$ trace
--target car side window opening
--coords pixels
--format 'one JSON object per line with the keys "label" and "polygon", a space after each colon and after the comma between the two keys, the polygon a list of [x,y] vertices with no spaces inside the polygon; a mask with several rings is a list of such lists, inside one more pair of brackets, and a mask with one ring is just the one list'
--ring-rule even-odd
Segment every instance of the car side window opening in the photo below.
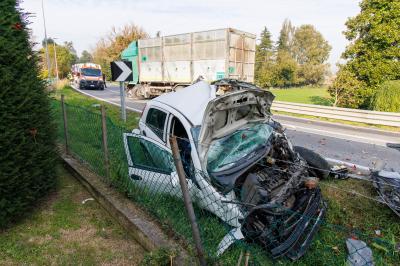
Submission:
{"label": "car side window opening", "polygon": [[127,141],[128,146],[131,157],[132,163],[133,163],[132,167],[167,174],[169,175],[174,169],[172,154],[158,146],[158,145],[144,139],[132,136],[128,136]]}
{"label": "car side window opening", "polygon": [[194,168],[191,156],[191,146],[186,129],[185,128],[179,119],[175,117],[173,117],[171,121],[171,125],[170,134],[177,137],[177,142],[181,157],[184,170],[187,177],[191,177],[194,173]]}
{"label": "car side window opening", "polygon": [[150,108],[147,115],[146,120],[146,124],[162,141],[163,139],[164,127],[167,115],[166,113],[158,109],[152,108]]}

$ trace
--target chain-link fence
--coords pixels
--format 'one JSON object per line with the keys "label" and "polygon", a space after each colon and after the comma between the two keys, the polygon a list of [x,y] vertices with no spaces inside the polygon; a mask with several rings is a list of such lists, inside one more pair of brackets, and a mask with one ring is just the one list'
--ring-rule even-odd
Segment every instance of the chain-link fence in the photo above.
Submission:
{"label": "chain-link fence", "polygon": [[[281,162],[277,159],[259,162],[257,167],[242,180],[236,181],[241,185],[229,187],[229,181],[223,178],[212,178],[197,167],[190,158],[190,145],[200,145],[184,138],[177,138],[181,160],[200,231],[202,244],[209,264],[228,265],[273,265],[277,264],[320,265],[334,265],[350,263],[357,265],[372,265],[372,261],[377,265],[396,265],[400,261],[399,248],[400,227],[397,218],[383,205],[370,196],[366,198],[358,197],[354,190],[348,190],[341,182],[348,182],[349,186],[358,181],[326,180],[316,184],[315,179],[294,178],[308,173],[299,161]],[[116,125],[109,119],[105,118],[106,142],[104,139],[101,113],[92,112],[77,106],[65,104],[63,110],[61,102],[55,100],[52,102],[58,129],[58,141],[63,144],[67,143],[70,154],[79,159],[90,168],[152,214],[168,230],[172,232],[189,251],[195,256],[194,244],[191,227],[182,198],[182,193],[177,172],[170,149],[166,145]],[[227,145],[221,145],[213,151],[214,157],[209,158],[211,166],[224,168],[230,161],[217,162],[217,159],[224,155]],[[367,182],[360,186],[362,190],[359,194],[373,193],[372,185]],[[253,142],[257,140],[241,133],[240,138]],[[271,194],[276,198],[285,198],[285,201],[271,200]],[[67,132],[64,131],[64,112],[67,123]],[[291,185],[282,190],[289,182]],[[225,172],[225,176],[229,176],[229,172]]]}

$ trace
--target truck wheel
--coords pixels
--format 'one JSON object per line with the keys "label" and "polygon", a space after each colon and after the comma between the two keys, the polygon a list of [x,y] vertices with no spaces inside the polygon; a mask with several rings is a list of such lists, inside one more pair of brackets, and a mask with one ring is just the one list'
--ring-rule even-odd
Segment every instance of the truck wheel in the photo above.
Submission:
{"label": "truck wheel", "polygon": [[307,163],[310,166],[309,171],[315,174],[318,178],[322,179],[326,179],[329,175],[331,170],[328,162],[321,156],[315,152],[311,150],[304,147],[296,146],[294,146],[294,149]]}
{"label": "truck wheel", "polygon": [[128,94],[129,92],[130,98],[131,98],[135,100],[140,100],[145,98],[140,94],[139,87],[140,86],[136,86],[134,87],[130,90],[129,90]]}

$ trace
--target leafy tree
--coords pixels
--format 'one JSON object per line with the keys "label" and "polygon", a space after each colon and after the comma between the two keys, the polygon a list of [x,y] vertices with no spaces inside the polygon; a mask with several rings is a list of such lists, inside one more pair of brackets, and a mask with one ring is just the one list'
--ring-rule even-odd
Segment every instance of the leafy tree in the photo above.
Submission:
{"label": "leafy tree", "polygon": [[324,78],[327,73],[329,66],[326,62],[328,60],[331,47],[323,37],[321,33],[317,31],[313,25],[301,25],[300,27],[296,28],[293,40],[291,51],[292,55],[299,65],[298,82],[302,85],[310,85],[321,84],[324,80]]}
{"label": "leafy tree", "polygon": [[65,41],[64,43],[64,47],[65,47],[69,50],[72,55],[73,58],[72,63],[73,64],[77,63],[79,58],[78,59],[77,53],[74,47],[73,46],[73,42],[71,41]]}
{"label": "leafy tree", "polygon": [[[47,44],[49,45],[54,43],[55,41],[51,38],[47,38]],[[45,47],[46,45],[46,38],[42,40],[42,47]]]}
{"label": "leafy tree", "polygon": [[93,59],[95,63],[100,64],[102,68],[108,79],[112,78],[111,77],[110,67],[110,62],[119,59],[122,51],[133,41],[144,38],[148,38],[148,34],[140,27],[134,24],[128,24],[119,29],[113,27],[111,31],[104,37],[98,42],[93,52]]}
{"label": "leafy tree", "polygon": [[387,81],[382,84],[379,87],[377,92],[374,96],[373,100],[373,104],[374,110],[380,111],[391,112],[400,112],[400,80],[395,80],[397,81],[392,80],[394,81]]}
{"label": "leafy tree", "polygon": [[363,96],[364,98],[363,91],[368,86],[363,82],[358,80],[353,73],[346,68],[346,66],[341,65],[334,81],[328,89],[328,91],[334,99],[333,106],[345,106],[351,108],[358,108],[363,102]]}
{"label": "leafy tree", "polygon": [[[371,99],[378,88],[379,84],[387,80],[393,80],[400,79],[400,1],[386,0],[364,0],[360,3],[361,11],[357,16],[349,19],[346,23],[347,29],[344,33],[347,39],[351,42],[342,56],[347,59],[346,70],[351,73],[354,78],[367,85],[358,89],[362,91],[357,93],[364,96],[363,100],[355,107],[364,108],[371,108]],[[342,106],[348,106],[345,104],[351,100],[345,100]],[[349,75],[339,73],[338,76],[347,76]],[[348,94],[345,88],[344,95]]]}
{"label": "leafy tree", "polygon": [[278,50],[276,61],[273,71],[273,82],[274,86],[281,87],[289,87],[297,84],[297,72],[298,66],[296,61],[294,60],[289,52],[285,50]]}
{"label": "leafy tree", "polygon": [[273,64],[273,43],[271,39],[271,34],[265,26],[261,34],[261,43],[256,46],[255,71],[255,80],[258,85],[265,88],[272,86]]}
{"label": "leafy tree", "polygon": [[39,72],[37,56],[32,50],[33,44],[29,43],[29,36],[26,27],[28,23],[26,14],[21,12],[16,0],[2,0],[0,4],[0,83],[3,87],[0,91],[0,145],[1,149],[0,156],[0,227],[4,227],[25,213],[35,201],[47,193],[55,184],[55,167],[57,159],[55,144],[55,137],[54,124],[51,117],[50,103],[45,90],[45,83],[38,78]]}
{"label": "leafy tree", "polygon": [[82,53],[80,59],[79,57],[79,62],[82,63],[92,62],[93,60],[93,56],[86,50],[85,49]]}
{"label": "leafy tree", "polygon": [[[57,65],[59,73],[59,77],[61,78],[65,78],[68,74],[70,71],[71,67],[76,61],[76,56],[71,52],[71,48],[67,46],[63,45],[59,45],[54,43],[54,44],[48,46],[48,49],[50,61],[51,76],[54,77],[56,76],[55,57],[54,46],[55,46],[57,61]],[[42,62],[45,62],[46,58],[45,57],[45,48],[41,48],[40,53]],[[43,72],[41,76],[45,76]],[[45,63],[44,66],[46,65]]]}
{"label": "leafy tree", "polygon": [[295,27],[293,26],[292,25],[290,20],[289,19],[285,19],[282,25],[282,26],[277,44],[277,49],[280,50],[284,50],[288,52],[291,52],[291,50],[293,43],[293,38],[295,31]]}

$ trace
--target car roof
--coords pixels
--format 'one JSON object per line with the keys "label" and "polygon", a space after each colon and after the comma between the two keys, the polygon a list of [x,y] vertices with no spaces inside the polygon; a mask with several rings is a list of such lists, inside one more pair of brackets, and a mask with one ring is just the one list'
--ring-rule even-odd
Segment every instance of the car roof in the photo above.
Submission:
{"label": "car roof", "polygon": [[191,124],[195,126],[201,124],[203,119],[204,113],[208,103],[215,98],[215,86],[211,85],[204,81],[200,81],[190,86],[180,89],[175,92],[165,93],[160,96],[153,99],[152,101],[162,103],[169,106],[184,115]]}

